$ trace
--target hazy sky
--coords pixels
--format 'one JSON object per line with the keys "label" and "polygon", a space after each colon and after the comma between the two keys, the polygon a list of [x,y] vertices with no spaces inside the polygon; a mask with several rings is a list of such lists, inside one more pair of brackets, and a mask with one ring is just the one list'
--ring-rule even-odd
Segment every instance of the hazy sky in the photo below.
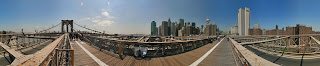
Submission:
{"label": "hazy sky", "polygon": [[[230,27],[236,23],[238,9],[246,7],[250,8],[251,14],[251,29],[255,23],[260,23],[262,28],[270,29],[274,29],[276,24],[280,26],[278,27],[294,26],[297,24],[301,24],[309,26],[312,26],[314,31],[320,31],[320,18],[320,9],[319,0],[0,0],[0,30],[4,30],[19,31],[19,32],[23,29],[28,32],[34,32],[34,30],[42,30],[47,28],[53,25],[59,24],[62,19],[72,19],[76,23],[95,29],[109,33],[120,33],[124,34],[137,33],[150,34],[150,25],[151,21],[156,21],[158,27],[162,21],[170,19],[174,22],[181,18],[185,19],[185,22],[196,22],[196,26],[204,25],[207,17],[211,19],[210,23],[215,22],[221,30],[230,29]],[[61,30],[61,25],[52,30]],[[75,26],[75,27],[76,30],[85,30]]]}

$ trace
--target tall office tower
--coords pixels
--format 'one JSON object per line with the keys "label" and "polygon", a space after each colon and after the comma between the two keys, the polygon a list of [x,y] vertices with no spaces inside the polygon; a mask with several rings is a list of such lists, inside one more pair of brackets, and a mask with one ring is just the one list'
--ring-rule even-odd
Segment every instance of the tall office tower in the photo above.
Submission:
{"label": "tall office tower", "polygon": [[156,31],[157,33],[156,29],[157,31],[156,23],[157,22],[153,21],[151,23],[151,35],[157,35],[157,34]]}
{"label": "tall office tower", "polygon": [[155,28],[155,34],[154,32],[155,36],[158,36],[158,27]]}
{"label": "tall office tower", "polygon": [[245,35],[249,35],[250,23],[250,9],[246,7],[245,8]]}
{"label": "tall office tower", "polygon": [[171,21],[169,17],[168,22],[169,24],[167,25],[171,26]]}
{"label": "tall office tower", "polygon": [[240,8],[238,11],[238,32],[240,36],[244,36],[249,35],[250,21],[250,12],[249,8],[245,7],[245,9]]}
{"label": "tall office tower", "polygon": [[210,35],[217,35],[217,26],[214,22],[213,20],[212,29],[212,34]]}
{"label": "tall office tower", "polygon": [[169,36],[169,33],[168,35],[169,31],[168,26],[169,28],[168,23],[167,21],[162,21],[161,31],[162,33],[161,32],[162,36]]}
{"label": "tall office tower", "polygon": [[175,28],[175,32],[176,32],[175,36],[178,36],[180,28],[179,30],[179,23],[176,22]]}
{"label": "tall office tower", "polygon": [[171,35],[171,21],[169,17],[168,22],[168,35]]}
{"label": "tall office tower", "polygon": [[163,36],[162,33],[162,28],[161,24],[158,28],[158,36]]}
{"label": "tall office tower", "polygon": [[176,23],[178,22],[173,22],[171,25],[171,34],[172,36],[176,36],[176,28],[175,30],[176,27]]}
{"label": "tall office tower", "polygon": [[180,17],[179,22],[179,29],[181,29],[184,25],[184,19],[181,19]]}
{"label": "tall office tower", "polygon": [[203,27],[205,26],[201,25],[200,32],[200,34],[203,34],[203,30],[204,28]]}
{"label": "tall office tower", "polygon": [[254,29],[260,29],[260,25],[261,24],[258,23],[254,24],[253,30]]}
{"label": "tall office tower", "polygon": [[192,26],[195,27],[196,27],[196,23],[194,22],[192,22]]}
{"label": "tall office tower", "polygon": [[191,32],[194,36],[197,32],[196,31],[196,26],[195,22],[192,22],[191,25]]}

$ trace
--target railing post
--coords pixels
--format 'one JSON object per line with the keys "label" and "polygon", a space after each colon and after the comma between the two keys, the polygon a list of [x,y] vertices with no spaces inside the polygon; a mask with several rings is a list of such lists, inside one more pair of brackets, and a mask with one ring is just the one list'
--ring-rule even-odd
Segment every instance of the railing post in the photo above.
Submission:
{"label": "railing post", "polygon": [[56,66],[60,66],[58,64],[59,59],[57,58],[59,58],[58,55],[58,48],[54,49],[56,50],[55,55],[56,53]]}
{"label": "railing post", "polygon": [[25,43],[25,38],[23,38],[23,45],[27,46]]}
{"label": "railing post", "polygon": [[[291,45],[290,42],[290,37],[288,37],[287,40],[288,44],[287,42],[287,45]],[[290,52],[289,48],[287,48],[288,52]]]}
{"label": "railing post", "polygon": [[72,55],[71,56],[71,62],[72,66],[74,66],[74,49],[72,47],[71,51]]}
{"label": "railing post", "polygon": [[121,41],[119,41],[119,56],[122,60],[122,57],[121,52],[122,54],[121,49]]}

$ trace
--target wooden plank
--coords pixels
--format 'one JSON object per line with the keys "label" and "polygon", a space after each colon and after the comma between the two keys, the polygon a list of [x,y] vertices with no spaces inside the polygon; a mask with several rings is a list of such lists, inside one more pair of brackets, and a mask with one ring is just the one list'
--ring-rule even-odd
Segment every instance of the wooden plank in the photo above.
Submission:
{"label": "wooden plank", "polygon": [[15,57],[19,57],[23,55],[24,54],[22,54],[18,52],[13,49],[12,49],[6,45],[0,42],[0,46],[6,51],[11,54]]}
{"label": "wooden plank", "polygon": [[79,48],[81,47],[76,44],[72,44],[72,46],[74,49],[75,50],[74,55],[75,60],[74,63],[75,61],[75,66],[84,65],[91,65],[95,66],[99,65],[95,62],[93,62],[95,61],[86,54],[81,48]]}
{"label": "wooden plank", "polygon": [[290,37],[288,36],[284,37],[274,39],[261,41],[251,42],[241,43],[237,43],[243,45],[249,44],[253,44],[266,42],[274,41],[286,38]]}
{"label": "wooden plank", "polygon": [[27,66],[32,65],[40,65],[43,61],[44,63],[44,61],[56,47],[59,43],[60,45],[60,43],[65,36],[65,34],[62,35],[57,39],[53,42],[51,43],[47,46],[34,54],[30,55],[26,57],[24,57],[19,60],[15,60],[11,65],[15,66],[18,65],[23,65]]}
{"label": "wooden plank", "polygon": [[310,36],[316,43],[320,45],[320,41],[315,38],[312,36]]}

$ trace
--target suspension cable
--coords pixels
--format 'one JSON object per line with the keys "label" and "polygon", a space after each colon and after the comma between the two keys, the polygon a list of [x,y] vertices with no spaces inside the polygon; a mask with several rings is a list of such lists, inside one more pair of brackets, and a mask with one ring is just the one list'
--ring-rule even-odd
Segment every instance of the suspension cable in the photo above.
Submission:
{"label": "suspension cable", "polygon": [[82,28],[95,32],[100,33],[105,33],[100,31],[99,31],[85,27],[86,26],[82,26],[76,23],[73,23],[76,25]]}
{"label": "suspension cable", "polygon": [[39,30],[40,33],[46,31],[50,30],[51,29],[56,27],[62,23],[60,23],[58,24],[53,26],[47,29],[40,31]]}

